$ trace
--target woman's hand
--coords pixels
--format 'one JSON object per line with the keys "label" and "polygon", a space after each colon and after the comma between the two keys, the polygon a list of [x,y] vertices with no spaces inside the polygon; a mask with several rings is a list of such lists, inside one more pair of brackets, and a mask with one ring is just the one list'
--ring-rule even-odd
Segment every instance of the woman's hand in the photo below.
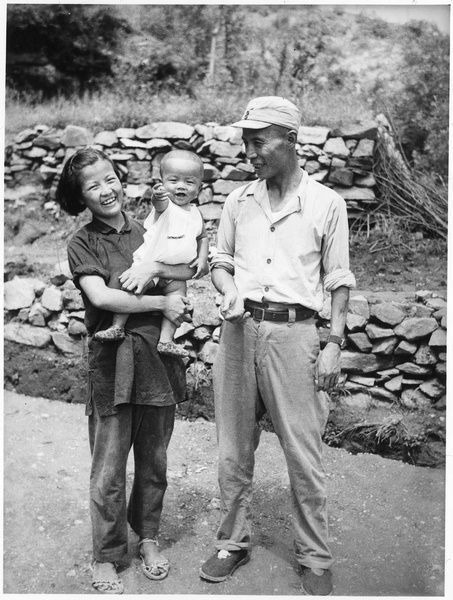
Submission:
{"label": "woman's hand", "polygon": [[209,269],[207,260],[203,260],[202,258],[197,257],[193,262],[189,264],[190,268],[195,268],[197,269],[195,275],[194,273],[193,279],[199,279],[209,273]]}
{"label": "woman's hand", "polygon": [[164,316],[178,326],[182,324],[185,321],[191,321],[191,317],[188,313],[190,309],[190,304],[187,297],[176,295],[170,295],[165,297],[163,312]]}
{"label": "woman's hand", "polygon": [[158,272],[157,263],[153,262],[145,265],[138,265],[130,267],[119,276],[119,280],[122,285],[122,289],[126,291],[133,292],[138,295],[142,294],[150,285],[153,279],[158,276]]}

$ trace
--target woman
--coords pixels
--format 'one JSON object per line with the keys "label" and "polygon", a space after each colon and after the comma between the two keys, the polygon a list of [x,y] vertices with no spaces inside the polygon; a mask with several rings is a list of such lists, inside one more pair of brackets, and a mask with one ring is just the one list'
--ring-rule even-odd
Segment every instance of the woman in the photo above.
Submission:
{"label": "woman", "polygon": [[[170,378],[156,350],[163,315],[179,326],[184,321],[188,302],[183,296],[155,296],[152,291],[138,296],[121,289],[117,278],[131,265],[133,252],[143,243],[144,228],[122,211],[123,189],[114,165],[106,154],[93,148],[86,148],[76,152],[64,165],[57,191],[57,200],[67,212],[75,216],[87,208],[92,213],[92,220],[74,235],[68,244],[68,258],[75,285],[81,290],[86,312],[85,321],[89,335],[88,350],[88,393],[86,413],[89,417],[89,436],[92,459],[90,482],[90,503],[93,543],[93,585],[100,593],[123,594],[123,585],[117,573],[117,563],[127,555],[127,522],[139,537],[139,549],[144,574],[151,579],[163,579],[169,572],[169,561],[159,553],[157,538],[159,523],[166,486],[167,449],[174,425],[175,404],[184,399],[184,371],[180,362],[167,358],[174,375]],[[93,334],[110,326],[113,312],[130,313],[125,338],[117,343],[104,345],[92,339]],[[155,276],[183,280],[191,278],[195,270],[183,265],[169,266],[153,263],[145,274],[142,269],[139,291]],[[133,445],[135,466],[134,481],[128,505],[126,501],[126,467],[129,451]],[[133,288],[134,274],[128,271],[127,281],[128,289]]]}

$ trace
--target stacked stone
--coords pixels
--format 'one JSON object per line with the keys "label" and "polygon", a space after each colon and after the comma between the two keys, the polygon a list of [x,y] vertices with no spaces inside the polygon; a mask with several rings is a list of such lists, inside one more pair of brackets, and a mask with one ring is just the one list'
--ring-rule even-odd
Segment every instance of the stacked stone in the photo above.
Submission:
{"label": "stacked stone", "polygon": [[84,323],[85,312],[81,294],[75,287],[72,281],[64,275],[60,274],[52,278],[52,283],[48,285],[36,278],[16,277],[4,284],[4,308],[7,312],[4,329],[4,339],[36,348],[45,348],[51,346],[66,355],[82,356],[84,352],[84,338],[87,332]]}
{"label": "stacked stone", "polygon": [[[138,128],[120,128],[113,131],[102,131],[94,136],[87,129],[71,125],[62,130],[51,129],[43,125],[21,131],[6,149],[5,168],[5,180],[9,186],[27,183],[42,183],[49,191],[49,199],[53,200],[62,165],[78,148],[91,145],[105,151],[117,165],[123,176],[127,198],[133,202],[145,197],[150,183],[159,177],[159,165],[164,154],[173,149],[186,149],[198,153],[205,164],[204,186],[197,200],[205,221],[217,221],[220,217],[223,205],[228,194],[246,181],[255,179],[254,168],[246,161],[239,129],[214,123],[191,125],[175,122],[158,122]],[[376,122],[332,130],[322,127],[300,127],[297,148],[300,166],[306,170],[310,177],[334,189],[347,201],[349,218],[354,219],[377,205],[374,189],[376,183],[372,174],[374,146],[378,130]]]}
{"label": "stacked stone", "polygon": [[[15,277],[4,284],[4,301],[5,317],[4,336],[6,340],[40,349],[51,348],[67,356],[82,357],[85,351],[85,340],[87,333],[84,323],[85,312],[81,294],[69,277],[60,272],[51,279],[51,283],[47,284],[39,279],[31,277]],[[193,306],[192,322],[183,324],[176,332],[176,339],[183,342],[185,346],[190,352],[190,360],[202,361],[208,365],[212,364],[216,353],[221,321],[218,308],[219,299],[208,279],[189,282],[188,296]]]}
{"label": "stacked stone", "polygon": [[[343,401],[347,405],[359,408],[368,408],[371,400],[375,403],[394,404],[410,409],[446,408],[446,301],[433,292],[421,291],[416,293],[414,301],[382,302],[360,296],[352,296],[346,323],[346,348],[341,352]],[[80,293],[64,274],[58,273],[48,285],[36,278],[15,277],[4,285],[6,315],[4,331],[5,340],[40,348],[52,348],[60,354],[81,358],[85,351],[86,330],[83,321],[85,315]],[[189,282],[188,295],[193,306],[192,323],[182,323],[176,333],[176,340],[189,350],[191,356],[187,361],[188,374],[194,378],[202,365],[208,373],[217,353],[221,321],[219,313],[220,298],[207,277],[202,280]],[[329,335],[330,301],[327,297],[317,323],[322,345]]]}
{"label": "stacked stone", "polygon": [[373,170],[374,163],[373,159],[375,146],[378,135],[378,128],[374,121],[357,126],[351,126],[332,130],[320,127],[301,127],[298,136],[298,146],[299,164],[313,179],[333,189],[346,200],[349,220],[353,220],[363,217],[366,212],[377,206],[377,201],[374,189],[376,185]]}
{"label": "stacked stone", "polygon": [[[340,355],[343,375],[344,404],[366,409],[372,399],[374,403],[394,403],[409,409],[426,409],[432,406],[438,409],[446,409],[446,377],[447,311],[446,300],[429,291],[420,291],[415,293],[415,301],[391,302],[368,301],[364,296],[352,296],[346,323],[347,345]],[[323,340],[328,336],[328,330],[322,324],[319,330]],[[328,316],[328,305],[325,306],[326,314],[321,313],[320,318]]]}

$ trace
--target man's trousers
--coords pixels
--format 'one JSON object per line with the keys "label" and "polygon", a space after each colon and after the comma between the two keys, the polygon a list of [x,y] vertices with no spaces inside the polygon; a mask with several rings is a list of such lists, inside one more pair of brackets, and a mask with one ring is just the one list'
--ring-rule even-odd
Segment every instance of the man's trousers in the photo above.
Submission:
{"label": "man's trousers", "polygon": [[319,340],[313,318],[291,324],[265,321],[258,322],[249,317],[243,324],[223,323],[219,350],[213,369],[215,409],[219,448],[219,481],[221,496],[221,520],[217,535],[216,549],[236,550],[251,546],[251,522],[252,482],[254,467],[254,454],[259,442],[258,420],[267,409],[285,456],[290,480],[296,555],[299,564],[312,568],[329,568],[332,563],[332,556],[327,544],[328,537],[325,480],[325,474],[322,462],[322,436],[328,416],[328,405],[325,393],[316,391],[314,380],[315,364],[319,351]]}

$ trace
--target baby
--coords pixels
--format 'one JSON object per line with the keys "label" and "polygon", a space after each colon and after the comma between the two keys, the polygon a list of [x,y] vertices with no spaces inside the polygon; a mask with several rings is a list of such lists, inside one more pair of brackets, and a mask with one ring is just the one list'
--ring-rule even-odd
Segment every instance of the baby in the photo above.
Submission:
{"label": "baby", "polygon": [[[193,279],[197,279],[208,273],[208,260],[209,244],[202,215],[196,207],[190,204],[198,196],[203,180],[203,162],[195,153],[183,150],[174,150],[165,155],[160,166],[160,173],[162,181],[153,187],[151,199],[153,206],[144,223],[145,230],[144,242],[134,253],[133,266],[156,261],[172,265],[186,263],[197,269]],[[177,326],[164,317],[162,324],[160,338],[157,348],[159,353],[186,357],[190,354],[183,348],[172,340]],[[114,341],[124,338],[124,328],[129,315],[114,313],[112,327],[94,334],[94,339],[104,342]],[[164,295],[173,294],[186,295],[186,281],[160,280],[156,277],[153,282],[161,287]]]}

